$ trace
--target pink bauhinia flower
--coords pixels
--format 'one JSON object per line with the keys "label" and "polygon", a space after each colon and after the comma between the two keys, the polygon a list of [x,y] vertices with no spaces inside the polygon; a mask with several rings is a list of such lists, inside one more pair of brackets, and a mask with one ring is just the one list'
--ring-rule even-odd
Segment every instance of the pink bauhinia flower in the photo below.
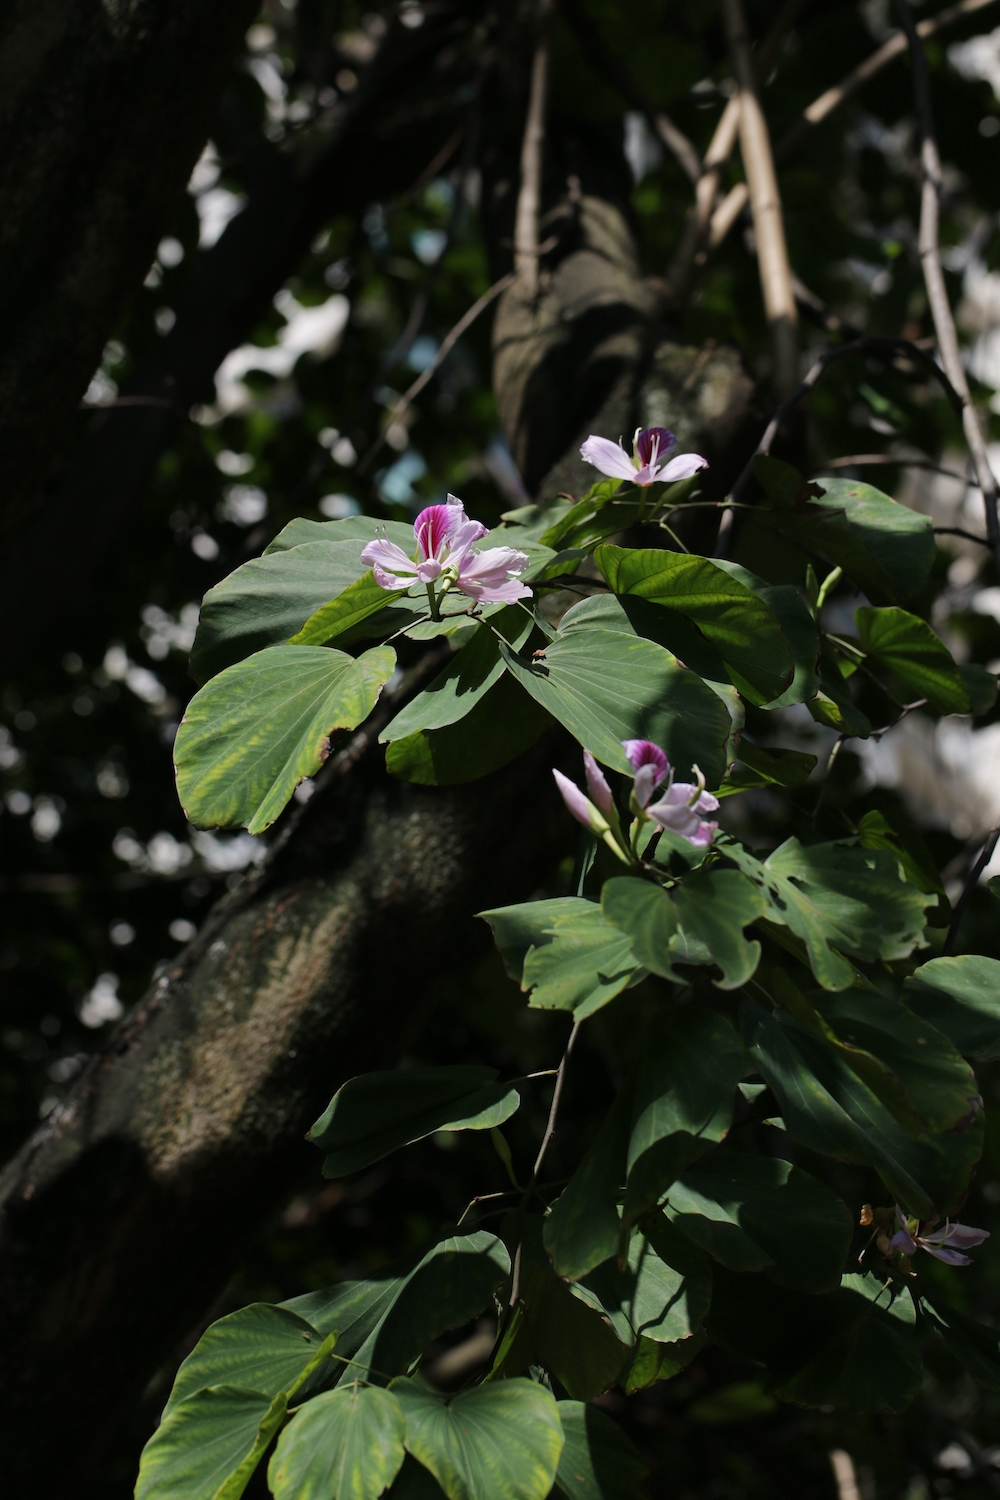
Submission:
{"label": "pink bauhinia flower", "polygon": [[697,784],[670,782],[662,799],[646,808],[646,815],[663,829],[668,829],[682,837],[695,848],[707,848],[712,842],[718,823],[704,819],[701,814],[716,811],[720,805],[718,799],[704,790],[704,778],[696,765],[694,770],[698,776]]}
{"label": "pink bauhinia flower", "polygon": [[655,790],[670,773],[670,764],[664,752],[652,742],[645,740],[630,740],[622,743],[634,774],[633,797],[639,809],[646,809]]}
{"label": "pink bauhinia flower", "polygon": [[[704,777],[696,766],[697,784],[675,783],[670,763],[662,749],[646,739],[621,742],[633,772],[633,786],[629,805],[635,817],[630,843],[623,835],[609,784],[589,750],[583,753],[588,795],[556,769],[553,775],[568,810],[580,823],[605,840],[619,857],[630,863],[637,861],[637,841],[642,825],[650,820],[680,835],[697,848],[705,848],[711,843],[718,824],[700,815],[718,809],[719,800],[705,791]],[[657,803],[650,805],[653,793],[666,780],[667,788]]]}
{"label": "pink bauhinia flower", "polygon": [[467,517],[461,500],[449,494],[447,504],[428,507],[417,516],[414,525],[416,553],[412,559],[398,545],[381,536],[364,547],[360,559],[372,568],[379,587],[395,590],[416,582],[427,585],[433,607],[452,587],[479,602],[513,603],[530,594],[530,589],[517,579],[529,564],[528,555],[506,546],[474,553],[474,544],[488,534],[486,526]]}
{"label": "pink bauhinia flower", "polygon": [[969,1265],[972,1259],[960,1251],[977,1246],[990,1236],[988,1231],[946,1221],[944,1227],[927,1232],[923,1228],[923,1222],[905,1215],[897,1205],[895,1213],[899,1227],[888,1243],[888,1250],[912,1254],[919,1248],[924,1250],[937,1259],[951,1265]]}
{"label": "pink bauhinia flower", "polygon": [[637,429],[633,441],[633,453],[630,458],[620,442],[593,435],[589,436],[581,446],[581,456],[605,475],[628,481],[643,487],[658,481],[673,482],[688,478],[707,466],[707,461],[697,454],[683,454],[668,458],[677,444],[674,435],[664,428],[655,427],[647,429]]}

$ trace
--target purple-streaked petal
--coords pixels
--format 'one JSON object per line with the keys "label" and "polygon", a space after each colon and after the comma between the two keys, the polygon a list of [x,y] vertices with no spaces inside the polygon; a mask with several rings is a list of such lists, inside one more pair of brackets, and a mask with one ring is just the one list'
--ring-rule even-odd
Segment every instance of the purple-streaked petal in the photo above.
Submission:
{"label": "purple-streaked petal", "polygon": [[957,1251],[946,1248],[939,1248],[924,1244],[923,1248],[931,1255],[941,1261],[951,1265],[962,1266],[971,1264],[971,1258]]}
{"label": "purple-streaked petal", "polygon": [[360,560],[372,568],[377,584],[384,589],[396,589],[407,586],[417,575],[417,567],[398,545],[383,538],[378,538],[364,546]]}
{"label": "purple-streaked petal", "polygon": [[691,833],[687,833],[683,835],[694,848],[708,848],[711,844],[719,824],[715,821],[699,821],[697,828]]}
{"label": "purple-streaked petal", "polygon": [[681,454],[672,459],[663,466],[659,467],[655,477],[662,482],[674,482],[688,478],[708,466],[707,461],[701,456],[694,454]]}
{"label": "purple-streaked petal", "polygon": [[434,558],[441,561],[446,554],[454,531],[466,520],[464,509],[460,502],[427,507],[419,513],[414,523],[414,532],[418,547],[418,562]]}
{"label": "purple-streaked petal", "polygon": [[598,764],[590,752],[584,749],[583,756],[585,773],[590,800],[604,813],[608,813],[611,809],[613,802],[611,789]]}
{"label": "purple-streaked petal", "polygon": [[893,1251],[897,1251],[908,1254],[916,1253],[917,1243],[905,1228],[901,1228],[888,1242],[888,1248]]}
{"label": "purple-streaked petal", "polygon": [[575,819],[589,829],[590,825],[590,808],[587,797],[572,781],[554,767],[552,773],[559,791],[567,808]]}
{"label": "purple-streaked petal", "polygon": [[658,459],[665,459],[677,445],[677,440],[673,433],[663,427],[653,427],[641,431],[636,435],[635,450],[640,466],[654,465]]}
{"label": "purple-streaked petal", "polygon": [[591,434],[581,446],[580,453],[584,460],[596,467],[607,476],[627,480],[634,480],[636,471],[630,459],[621,446],[608,439]]}
{"label": "purple-streaked petal", "polygon": [[664,751],[653,742],[641,739],[622,741],[622,746],[633,772],[645,766],[654,766],[658,773],[658,783],[664,779],[670,768],[668,759]]}

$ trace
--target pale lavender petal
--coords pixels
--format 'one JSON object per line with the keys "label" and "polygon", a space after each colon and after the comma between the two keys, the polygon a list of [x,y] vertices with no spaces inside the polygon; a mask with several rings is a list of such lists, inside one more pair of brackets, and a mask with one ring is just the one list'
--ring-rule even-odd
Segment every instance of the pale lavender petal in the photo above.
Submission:
{"label": "pale lavender petal", "polygon": [[941,1261],[951,1265],[962,1266],[971,1264],[971,1258],[957,1251],[946,1248],[939,1248],[924,1244],[923,1248],[931,1255]]}
{"label": "pale lavender petal", "polygon": [[905,1228],[901,1228],[888,1242],[888,1249],[909,1254],[913,1254],[917,1248],[917,1244]]}
{"label": "pale lavender petal", "polygon": [[475,600],[513,602],[529,594],[531,590],[509,575],[523,572],[530,562],[527,555],[512,548],[504,546],[478,553],[468,552],[461,560],[457,588]]}
{"label": "pale lavender petal", "polygon": [[590,825],[589,805],[586,796],[573,782],[559,771],[553,768],[553,776],[567,808],[575,819],[589,829]]}
{"label": "pale lavender petal", "polygon": [[405,586],[415,578],[417,569],[413,561],[404,553],[400,547],[384,538],[378,538],[364,546],[361,555],[361,561],[373,568],[376,581],[383,589],[395,589]]}
{"label": "pale lavender petal", "polygon": [[718,826],[716,821],[700,821],[694,833],[687,833],[683,835],[694,848],[706,848],[711,844]]}
{"label": "pale lavender petal", "polygon": [[455,528],[450,537],[448,560],[453,563],[460,563],[462,558],[469,552],[474,544],[488,534],[488,528],[480,522],[466,518],[463,512],[463,518]]}
{"label": "pale lavender petal", "polygon": [[641,466],[655,465],[658,458],[663,459],[677,446],[677,440],[673,433],[663,427],[653,427],[638,432],[635,439],[635,452]]}
{"label": "pale lavender petal", "polygon": [[608,439],[591,434],[581,446],[580,453],[584,460],[596,467],[605,475],[627,480],[633,480],[636,472],[631,460],[620,445]]}
{"label": "pale lavender petal", "polygon": [[927,1244],[947,1244],[951,1246],[965,1248],[977,1246],[990,1236],[988,1231],[955,1223],[946,1225],[943,1229],[937,1230],[921,1237]]}
{"label": "pale lavender petal", "polygon": [[531,589],[513,577],[503,582],[494,584],[486,584],[473,580],[469,582],[460,579],[456,585],[460,592],[477,602],[513,604],[520,600],[531,596]]}
{"label": "pale lavender petal", "polygon": [[634,470],[630,477],[635,485],[642,487],[646,487],[655,482],[659,477],[659,473],[655,466],[645,465],[638,470]]}
{"label": "pale lavender petal", "polygon": [[693,805],[695,811],[700,813],[716,811],[720,807],[719,799],[707,791],[703,791],[696,802]]}
{"label": "pale lavender petal", "polygon": [[416,567],[416,578],[424,584],[434,582],[440,575],[442,571],[442,563],[434,558],[430,558],[425,561],[418,563]]}
{"label": "pale lavender petal", "polygon": [[698,455],[694,454],[681,454],[672,459],[657,471],[656,478],[664,482],[674,482],[688,478],[708,466],[707,461]]}
{"label": "pale lavender petal", "polygon": [[586,779],[590,800],[605,814],[611,810],[613,800],[610,787],[595,759],[589,751],[584,750],[583,756]]}

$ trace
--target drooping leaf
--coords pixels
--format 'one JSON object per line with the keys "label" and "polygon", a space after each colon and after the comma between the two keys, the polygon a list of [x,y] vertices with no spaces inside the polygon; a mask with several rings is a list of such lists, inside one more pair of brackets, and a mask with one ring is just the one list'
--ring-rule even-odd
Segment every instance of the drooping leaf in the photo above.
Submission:
{"label": "drooping leaf", "polygon": [[526,1372],[532,1364],[540,1364],[554,1375],[575,1400],[586,1401],[600,1394],[614,1383],[629,1355],[630,1335],[608,1321],[601,1310],[576,1297],[568,1285],[554,1275],[542,1245],[542,1221],[539,1215],[526,1215],[522,1226],[514,1214],[506,1236],[512,1249],[521,1228],[520,1313],[514,1337],[495,1366],[491,1378],[509,1378]]}
{"label": "drooping leaf", "polygon": [[211,1386],[229,1386],[258,1393],[270,1399],[296,1387],[324,1344],[324,1335],[296,1312],[266,1303],[252,1303],[212,1323],[178,1369],[166,1408],[167,1412],[196,1391]]}
{"label": "drooping leaf", "polygon": [[852,1236],[852,1218],[845,1204],[832,1190],[803,1171],[777,1158],[726,1151],[686,1170],[670,1188],[666,1212],[672,1223],[723,1265],[738,1271],[762,1270],[780,1285],[814,1293],[831,1290],[839,1284]]}
{"label": "drooping leaf", "polygon": [[[897,503],[874,487],[856,480],[822,477],[808,488],[794,469],[792,484],[787,480],[790,467],[777,460],[760,456],[754,460],[754,470],[774,508],[754,514],[758,522],[775,527],[810,552],[843,569],[846,574],[873,603],[891,605],[911,597],[922,587],[930,572],[936,551],[931,519]],[[817,487],[824,492],[819,495],[812,492]]]}
{"label": "drooping leaf", "polygon": [[902,999],[912,1012],[929,1022],[948,1038],[963,1055],[978,1061],[986,1061],[1000,1057],[1000,961],[979,955],[935,958],[917,969],[904,983]]}
{"label": "drooping leaf", "polygon": [[435,1338],[480,1314],[488,1306],[495,1291],[510,1276],[510,1257],[502,1240],[484,1230],[452,1237],[437,1243],[402,1280],[375,1326],[352,1356],[357,1364],[345,1366],[342,1383],[349,1381],[368,1367],[379,1377],[405,1373]]}
{"label": "drooping leaf", "polygon": [[673,1343],[663,1344],[641,1336],[636,1343],[631,1360],[620,1377],[620,1384],[628,1395],[662,1381],[669,1380],[688,1366],[705,1345],[707,1338],[706,1330],[702,1328],[689,1338]]}
{"label": "drooping leaf", "polygon": [[553,1484],[564,1441],[558,1408],[552,1396],[541,1385],[523,1378],[480,1385],[448,1399],[410,1379],[396,1379],[391,1386],[405,1410],[407,1450],[433,1474],[450,1500],[481,1500],[485,1495],[498,1500],[545,1500]]}
{"label": "drooping leaf", "polygon": [[565,1500],[643,1500],[642,1481],[647,1471],[644,1460],[618,1424],[597,1408],[578,1401],[561,1401],[557,1403],[565,1441],[557,1469],[554,1495]]}
{"label": "drooping leaf", "polygon": [[939,1292],[921,1283],[919,1302],[921,1311],[949,1351],[958,1361],[963,1371],[979,1384],[992,1391],[1000,1391],[1000,1332],[964,1315],[948,1304]]}
{"label": "drooping leaf", "polygon": [[838,1290],[817,1297],[779,1287],[765,1276],[718,1271],[709,1322],[710,1336],[732,1351],[766,1365],[765,1389],[788,1401],[809,1407],[831,1406],[852,1412],[901,1411],[911,1402],[921,1378],[921,1358],[914,1332],[914,1308],[907,1290],[881,1283],[872,1275],[845,1275]]}
{"label": "drooping leaf", "polygon": [[386,769],[397,778],[423,785],[452,785],[472,781],[497,770],[529,748],[552,722],[551,716],[506,673],[471,707],[462,720],[441,728],[416,732],[387,746]]}
{"label": "drooping leaf", "polygon": [[339,728],[353,729],[368,716],[395,667],[395,654],[390,647],[373,648],[355,660],[333,649],[285,645],[267,648],[221,672],[193,697],[178,728],[174,749],[179,798],[189,819],[200,827],[244,827],[259,834],[277,818],[303,779],[318,772],[328,751],[330,733]]}
{"label": "drooping leaf", "polygon": [[755,787],[773,785],[796,787],[804,784],[817,764],[817,758],[813,755],[786,749],[761,748],[741,737],[737,753],[737,762],[730,767],[717,795],[721,797]]}
{"label": "drooping leaf", "polygon": [[657,1211],[643,1218],[641,1230],[632,1235],[623,1265],[611,1258],[575,1285],[575,1295],[604,1312],[622,1340],[631,1345],[641,1337],[672,1346],[697,1334],[711,1301],[712,1272],[706,1256]]}
{"label": "drooping leaf", "polygon": [[766,704],[769,709],[791,706],[806,701],[814,695],[818,686],[818,660],[820,641],[817,625],[800,591],[790,584],[771,585],[735,562],[720,558],[715,560],[716,565],[744,584],[762,600],[776,617],[791,651],[794,665],[793,679],[784,692]]}
{"label": "drooping leaf", "polygon": [[716,694],[695,674],[664,649],[647,640],[623,632],[594,629],[559,637],[545,648],[545,658],[526,660],[504,644],[500,648],[510,671],[537,702],[570,731],[578,741],[606,765],[629,774],[630,769],[621,741],[645,737],[663,748],[680,776],[687,776],[697,761],[711,786],[717,785],[725,770],[730,716]]}
{"label": "drooping leaf", "polygon": [[288,1397],[284,1391],[271,1400],[262,1394],[224,1385],[197,1391],[173,1407],[143,1449],[135,1492],[136,1500],[238,1500],[257,1466],[286,1417]]}
{"label": "drooping leaf", "polygon": [[[203,684],[219,672],[269,646],[290,641],[317,612],[367,572],[360,558],[363,540],[314,541],[288,550],[283,549],[245,563],[205,594],[191,658],[192,673]],[[423,613],[423,600],[413,600],[413,613]],[[381,590],[383,606],[395,597]]]}
{"label": "drooping leaf", "polygon": [[758,1381],[741,1381],[715,1390],[691,1403],[685,1414],[687,1421],[712,1425],[735,1422],[768,1415],[777,1409],[778,1403],[776,1399],[765,1392]]}
{"label": "drooping leaf", "polygon": [[268,1466],[268,1483],[275,1500],[376,1500],[396,1477],[404,1458],[405,1415],[396,1396],[389,1390],[351,1386],[320,1394],[307,1402],[284,1428]]}
{"label": "drooping leaf", "polygon": [[842,735],[864,739],[870,737],[872,726],[867,717],[854,703],[848,686],[840,672],[835,654],[825,642],[820,659],[820,684],[817,694],[806,702],[807,708],[812,717],[818,722],[836,730]]}
{"label": "drooping leaf", "polygon": [[626,1156],[631,1126],[633,1087],[630,1082],[622,1086],[612,1107],[579,1165],[545,1221],[543,1239],[557,1275],[572,1280],[578,1279],[617,1252],[621,1236],[621,1223],[617,1200],[626,1175]]}
{"label": "drooping leaf", "polygon": [[885,851],[866,849],[852,843],[837,842],[804,846],[791,837],[762,863],[735,843],[726,843],[725,852],[751,880],[760,886],[767,902],[767,919],[787,927],[805,944],[814,974],[821,985],[835,991],[852,983],[853,971],[839,951],[866,961],[902,959],[923,942],[924,910],[935,899],[901,879],[897,858]]}
{"label": "drooping leaf", "polygon": [[926,621],[897,607],[877,609],[865,605],[855,611],[855,620],[862,648],[874,662],[887,668],[906,691],[908,698],[925,697],[931,707],[944,714],[971,712],[971,700],[951,653]]}
{"label": "drooping leaf", "polygon": [[[347,634],[372,616],[403,599],[407,593],[405,589],[387,591],[376,582],[373,572],[369,570],[350,584],[341,592],[314,612],[291,640],[292,645],[323,645]],[[421,601],[414,600],[418,607]]]}
{"label": "drooping leaf", "polygon": [[790,645],[772,608],[746,584],[707,558],[651,549],[627,549],[605,545],[598,548],[594,558],[615,594],[636,595],[689,616],[722,656],[734,686],[754,703],[767,703],[781,696],[792,683],[794,666]]}
{"label": "drooping leaf", "polygon": [[981,1113],[964,1130],[911,1137],[840,1054],[779,1010],[770,1015],[745,999],[740,1010],[745,1045],[777,1097],[788,1131],[811,1150],[874,1167],[902,1207],[922,1218],[946,1215],[961,1202],[982,1147],[983,1129]]}
{"label": "drooping leaf", "polygon": [[380,736],[380,742],[398,741],[421,731],[438,730],[462,720],[499,680],[506,669],[501,658],[496,630],[518,650],[526,641],[533,630],[533,621],[525,611],[514,606],[508,606],[491,620],[490,627],[479,626],[472,638],[455,656],[445,669],[393,719]]}
{"label": "drooping leaf", "polygon": [[478,1066],[441,1066],[369,1073],[347,1081],[337,1092],[324,1113],[309,1131],[307,1139],[327,1153],[323,1166],[324,1176],[340,1177],[368,1166],[393,1151],[437,1131],[478,1130],[495,1128],[514,1113],[521,1101],[516,1089],[496,1082],[496,1069]]}

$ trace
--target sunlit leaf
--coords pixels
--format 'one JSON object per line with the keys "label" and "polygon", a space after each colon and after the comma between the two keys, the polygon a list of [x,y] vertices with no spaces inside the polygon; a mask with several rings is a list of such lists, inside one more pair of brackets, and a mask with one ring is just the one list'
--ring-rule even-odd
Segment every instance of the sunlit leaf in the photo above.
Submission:
{"label": "sunlit leaf", "polygon": [[377,1500],[397,1474],[403,1462],[406,1422],[400,1402],[390,1390],[351,1386],[321,1394],[305,1404],[283,1430],[268,1466],[268,1485],[276,1500]]}
{"label": "sunlit leaf", "polygon": [[979,955],[935,958],[917,969],[904,983],[903,1000],[910,1010],[929,1022],[949,1039],[962,1054],[977,1061],[986,1061],[1000,1057],[1000,961]]}

